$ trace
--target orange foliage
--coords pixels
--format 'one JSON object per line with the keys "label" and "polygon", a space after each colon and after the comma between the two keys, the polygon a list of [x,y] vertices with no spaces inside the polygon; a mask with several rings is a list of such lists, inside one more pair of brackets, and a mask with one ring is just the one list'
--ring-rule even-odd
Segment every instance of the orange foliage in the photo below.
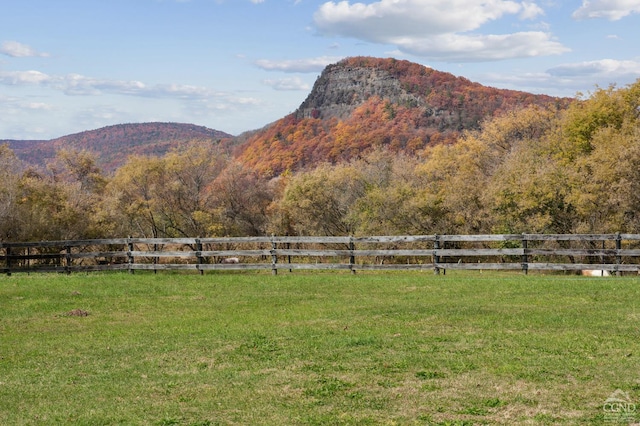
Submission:
{"label": "orange foliage", "polygon": [[341,121],[335,119],[323,120],[311,118],[305,119],[297,119],[291,115],[279,121],[262,133],[249,140],[242,149],[239,160],[265,175],[277,175],[287,170],[297,170],[328,161],[334,163],[358,157],[367,152],[373,147],[388,146],[393,152],[406,151],[414,153],[423,148],[429,143],[431,131],[427,128],[415,126],[415,112],[410,108],[392,105],[394,118],[389,118],[389,103],[377,97],[372,97],[354,111],[347,120]]}
{"label": "orange foliage", "polygon": [[347,119],[296,118],[295,113],[285,117],[263,131],[252,136],[238,150],[239,160],[266,176],[276,176],[287,170],[298,170],[312,167],[322,162],[334,163],[360,157],[374,147],[386,147],[392,151],[415,154],[429,145],[454,143],[463,130],[479,128],[480,122],[503,112],[534,104],[554,104],[561,108],[567,106],[570,100],[482,86],[469,80],[403,60],[356,57],[343,60],[336,66],[374,68],[388,73],[399,80],[401,85],[407,92],[424,101],[420,106],[416,102],[396,103],[374,96],[358,105]]}

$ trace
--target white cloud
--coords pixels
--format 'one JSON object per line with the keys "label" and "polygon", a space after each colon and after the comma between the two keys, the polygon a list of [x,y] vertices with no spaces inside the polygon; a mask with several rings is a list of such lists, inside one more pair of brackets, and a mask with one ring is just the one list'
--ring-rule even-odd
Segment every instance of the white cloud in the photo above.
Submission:
{"label": "white cloud", "polygon": [[632,61],[622,61],[610,59],[601,59],[603,60],[581,62],[561,65],[550,69],[546,72],[553,76],[564,77],[589,77],[600,78],[604,77],[617,79],[623,77],[636,77],[640,76],[640,62]]}
{"label": "white cloud", "polygon": [[68,74],[64,76],[51,76],[38,71],[0,71],[0,84],[12,86],[29,86],[38,85],[61,91],[68,95],[91,95],[110,94],[149,97],[161,97],[187,99],[221,98],[230,96],[229,93],[216,91],[205,87],[175,84],[161,84],[149,86],[142,82],[135,81],[99,79],[76,74]]}
{"label": "white cloud", "polygon": [[310,73],[322,71],[327,65],[339,61],[343,57],[335,57],[323,56],[321,57],[304,59],[290,60],[285,60],[277,61],[264,59],[258,60],[255,63],[258,67],[268,71],[278,71],[294,73]]}
{"label": "white cloud", "polygon": [[301,79],[297,77],[292,78],[276,79],[269,79],[263,80],[263,83],[269,86],[276,90],[281,91],[288,91],[305,90],[305,91],[310,89],[310,85],[306,83]]}
{"label": "white cloud", "polygon": [[91,105],[75,111],[72,116],[72,120],[74,128],[85,129],[93,129],[105,126],[105,125],[136,121],[151,121],[148,111],[140,111],[139,115],[123,109],[119,106],[107,105]]}
{"label": "white cloud", "polygon": [[380,0],[371,4],[353,3],[346,1],[324,3],[314,14],[314,24],[320,34],[349,37],[369,42],[395,45],[399,49],[404,52],[436,60],[453,61],[481,61],[558,54],[569,50],[553,39],[549,33],[532,31],[498,35],[473,33],[489,22],[511,15],[524,19],[534,19],[544,14],[544,10],[533,1],[490,0],[482,2],[474,0]]}
{"label": "white cloud", "polygon": [[591,1],[587,0],[583,0],[582,6],[573,13],[572,17],[579,20],[583,19],[604,18],[613,21],[618,20],[633,13],[640,13],[640,0],[595,0]]}
{"label": "white cloud", "polygon": [[51,81],[51,77],[46,74],[36,71],[31,70],[29,71],[0,71],[0,84],[11,85],[36,85],[46,83]]}
{"label": "white cloud", "polygon": [[538,17],[544,15],[544,11],[541,7],[536,4],[532,2],[526,2],[526,1],[522,3],[522,10],[519,15],[520,19],[530,20]]}
{"label": "white cloud", "polygon": [[620,61],[609,59],[565,64],[540,72],[512,73],[508,74],[492,73],[478,79],[484,84],[498,87],[529,91],[533,93],[543,93],[556,96],[574,96],[579,92],[585,93],[593,90],[596,86],[607,87],[611,84],[621,87],[635,82],[640,74],[640,62],[634,61]]}
{"label": "white cloud", "polygon": [[228,104],[237,105],[256,104],[258,100],[248,97],[240,97],[230,92],[217,91],[206,87],[188,85],[170,84],[147,85],[139,81],[133,81],[98,79],[77,74],[70,74],[63,76],[52,76],[36,71],[0,71],[0,84],[12,86],[41,86],[62,92],[67,95],[76,96],[95,96],[105,94],[155,98],[177,99],[184,100],[217,100]]}
{"label": "white cloud", "polygon": [[4,41],[0,46],[0,53],[12,57],[48,57],[50,54],[39,52],[27,45],[18,42],[12,41]]}
{"label": "white cloud", "polygon": [[24,103],[24,108],[31,110],[44,110],[46,111],[51,110],[54,108],[50,105],[42,102],[29,102],[25,104]]}
{"label": "white cloud", "polygon": [[324,3],[314,15],[314,21],[320,32],[324,34],[348,36],[383,43],[401,37],[422,37],[445,33],[471,31],[490,21],[497,19],[506,14],[515,14],[524,10],[521,4],[511,1],[491,0],[483,3],[471,0],[381,0],[370,4],[357,3],[351,4],[347,1]]}
{"label": "white cloud", "polygon": [[[0,139],[42,139],[42,135],[51,130],[46,122],[56,115],[56,108],[51,105],[41,102],[37,102],[30,99],[25,99],[20,97],[0,95]],[[30,124],[25,124],[26,120]]]}
{"label": "white cloud", "polygon": [[551,39],[549,33],[539,32],[521,32],[505,35],[471,35],[447,34],[419,40],[409,39],[400,41],[396,44],[402,51],[436,60],[455,62],[493,61],[513,58],[532,57],[544,55],[560,54],[569,50],[559,43]]}

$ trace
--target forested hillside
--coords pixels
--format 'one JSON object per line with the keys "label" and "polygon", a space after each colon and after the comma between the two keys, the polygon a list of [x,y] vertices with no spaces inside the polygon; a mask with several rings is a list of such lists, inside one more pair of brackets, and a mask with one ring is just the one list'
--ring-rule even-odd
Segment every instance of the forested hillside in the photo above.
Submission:
{"label": "forested hillside", "polygon": [[[297,235],[509,233],[584,233],[619,232],[640,233],[640,80],[629,87],[598,89],[588,98],[571,103],[566,109],[536,105],[510,110],[482,122],[478,129],[461,132],[454,143],[427,145],[419,156],[383,144],[353,159],[335,163],[328,162],[300,171],[289,171],[273,179],[214,144],[198,142],[160,157],[133,156],[111,176],[103,173],[90,153],[64,149],[44,172],[26,167],[6,145],[0,148],[0,241],[132,236],[238,236],[280,234]],[[384,103],[380,103],[378,114],[384,114]]]}
{"label": "forested hillside", "polygon": [[238,151],[241,162],[268,176],[275,176],[287,170],[301,170],[326,161],[334,163],[355,158],[372,149],[385,147],[393,152],[414,154],[429,146],[456,141],[463,131],[477,129],[483,120],[519,108],[531,105],[547,106],[558,109],[565,108],[572,100],[487,87],[456,76],[406,61],[365,57],[347,58],[326,68],[316,82],[312,91],[297,111],[254,135],[241,145]]}
{"label": "forested hillside", "polygon": [[138,123],[115,125],[61,137],[53,140],[33,141],[1,141],[7,143],[22,160],[32,165],[43,166],[49,161],[55,158],[56,152],[62,149],[85,150],[94,153],[100,166],[108,171],[112,171],[124,164],[129,155],[164,155],[172,149],[191,141],[207,141],[211,143],[217,143],[223,140],[228,140],[234,136],[223,132],[196,125],[176,123]]}
{"label": "forested hillside", "polygon": [[[243,135],[242,139],[226,139],[224,134],[196,126],[166,124],[124,125],[73,135],[60,141],[55,156],[41,169],[23,161],[8,145],[0,145],[0,241],[132,236],[163,237],[197,236],[398,234],[640,232],[640,80],[629,87],[598,89],[586,99],[568,100],[489,88],[405,61],[353,57],[325,69],[305,102],[296,112],[263,129]],[[114,157],[101,157],[105,149]]]}

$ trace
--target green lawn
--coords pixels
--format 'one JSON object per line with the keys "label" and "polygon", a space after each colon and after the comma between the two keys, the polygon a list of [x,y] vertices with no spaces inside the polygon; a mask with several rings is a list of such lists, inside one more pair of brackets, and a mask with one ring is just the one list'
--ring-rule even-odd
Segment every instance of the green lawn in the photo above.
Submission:
{"label": "green lawn", "polygon": [[603,424],[640,419],[632,404],[627,417],[603,409],[606,399],[618,389],[640,408],[640,280],[636,277],[614,278],[449,272],[444,277],[425,273],[296,273],[273,276],[267,273],[154,274],[0,275],[0,425],[44,424],[105,425],[248,425],[425,424],[448,425],[495,424]]}

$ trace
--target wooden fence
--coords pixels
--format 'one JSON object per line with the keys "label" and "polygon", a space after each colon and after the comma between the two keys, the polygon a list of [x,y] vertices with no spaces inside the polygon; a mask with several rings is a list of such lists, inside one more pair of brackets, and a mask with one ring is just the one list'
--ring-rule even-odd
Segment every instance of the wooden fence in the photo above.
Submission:
{"label": "wooden fence", "polygon": [[132,238],[66,241],[0,243],[0,268],[3,273],[102,271],[126,270],[132,273],[137,270],[192,270],[201,273],[214,270],[271,270],[274,275],[280,270],[347,270],[354,273],[358,270],[431,270],[438,273],[448,270],[520,270],[525,273],[529,271],[562,271],[603,270],[619,275],[625,272],[640,273],[640,234],[570,234],[560,235],[538,234],[511,234],[507,235],[432,235],[410,236],[328,237],[291,237],[287,236],[220,238],[180,238],[166,239]]}

